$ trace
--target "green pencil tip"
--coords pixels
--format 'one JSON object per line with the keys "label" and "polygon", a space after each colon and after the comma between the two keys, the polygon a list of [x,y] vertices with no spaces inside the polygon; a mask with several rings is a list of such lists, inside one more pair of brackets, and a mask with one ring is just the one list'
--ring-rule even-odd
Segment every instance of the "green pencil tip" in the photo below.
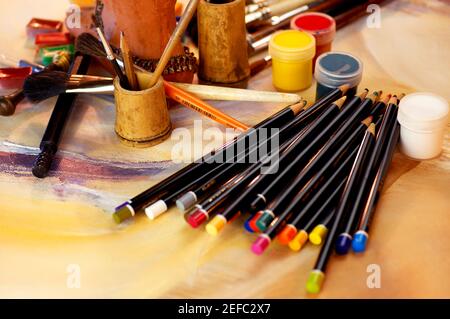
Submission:
{"label": "green pencil tip", "polygon": [[119,210],[115,212],[112,216],[114,220],[117,224],[120,224],[126,220],[134,216],[132,212],[128,206],[124,206],[126,207],[123,207]]}
{"label": "green pencil tip", "polygon": [[320,293],[325,276],[323,272],[319,270],[313,270],[310,274],[308,280],[307,279],[306,289],[309,294],[316,294]]}

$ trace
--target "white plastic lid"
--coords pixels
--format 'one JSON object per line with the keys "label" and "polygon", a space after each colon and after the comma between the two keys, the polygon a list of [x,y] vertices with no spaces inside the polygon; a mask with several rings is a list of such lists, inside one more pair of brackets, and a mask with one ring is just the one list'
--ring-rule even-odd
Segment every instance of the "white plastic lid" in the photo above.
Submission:
{"label": "white plastic lid", "polygon": [[432,93],[423,92],[419,92],[407,95],[402,99],[399,105],[398,121],[401,125],[406,127],[411,130],[416,131],[431,132],[442,129],[448,124],[449,104],[444,98]]}

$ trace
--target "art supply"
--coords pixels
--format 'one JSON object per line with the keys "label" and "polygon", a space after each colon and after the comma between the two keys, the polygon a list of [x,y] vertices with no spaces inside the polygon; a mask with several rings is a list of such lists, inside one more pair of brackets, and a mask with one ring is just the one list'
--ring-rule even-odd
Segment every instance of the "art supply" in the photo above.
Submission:
{"label": "art supply", "polygon": [[[178,95],[177,92],[181,92],[179,88],[178,89],[170,84],[165,82],[164,88],[165,86],[166,95],[171,98],[176,100],[183,105],[195,111],[205,115],[205,114],[210,115],[209,111],[204,108],[206,104],[205,102],[197,103],[199,99],[192,95],[188,95],[185,91],[182,95]],[[78,50],[83,53],[101,57],[106,57],[105,51],[99,43],[97,39],[90,34],[84,33],[78,37],[76,45]],[[246,127],[246,125],[237,121],[238,120],[234,120],[230,122],[231,127],[240,128]],[[135,67],[140,73],[151,75],[151,73],[135,65]],[[208,109],[213,109],[216,114],[223,114],[224,118],[229,117],[220,111],[208,105]],[[116,58],[116,61],[121,64],[124,64]],[[210,116],[210,118],[214,118],[214,116]]]}
{"label": "art supply", "polygon": [[[77,84],[67,82],[75,76],[69,77],[57,71],[47,71],[42,75],[46,80],[45,86],[39,83],[40,75],[34,75],[28,79],[34,83],[26,82],[31,85],[27,85],[27,90],[26,95],[34,101],[37,102],[62,93],[107,94],[114,94],[113,78],[90,76],[76,76]],[[301,97],[296,94],[238,89],[214,86],[210,86],[194,84],[167,82],[171,87],[175,87],[189,93],[194,95],[200,99],[230,101],[239,101],[266,102],[295,104],[301,101]],[[208,117],[213,117],[208,114]]]}
{"label": "art supply", "polygon": [[[77,98],[77,94],[61,94],[58,98],[49,121],[47,127],[40,144],[40,153],[37,157],[33,165],[32,172],[35,177],[42,178],[46,177],[52,165],[54,156],[58,149],[59,143],[63,133],[66,124],[70,116],[71,111]],[[85,74],[88,70],[90,62],[90,57],[81,55],[77,55],[74,59],[69,72],[71,74]]]}
{"label": "art supply", "polygon": [[402,99],[399,105],[398,121],[401,125],[400,142],[400,149],[406,155],[412,158],[420,160],[425,160],[435,158],[441,153],[445,134],[449,116],[449,104],[444,98],[432,93],[419,92],[407,95]]}
{"label": "art supply", "polygon": [[338,151],[331,156],[331,159],[322,166],[318,168],[317,173],[310,178],[312,169],[309,165],[299,173],[297,177],[287,185],[284,189],[280,191],[280,195],[269,205],[267,210],[269,210],[277,217],[264,234],[259,236],[252,246],[252,250],[255,254],[260,255],[267,249],[271,242],[280,231],[292,220],[294,213],[300,211],[302,206],[311,199],[315,189],[319,188],[333,171],[333,163],[342,152],[342,148],[348,148],[358,137],[358,130],[353,135],[348,138]]}
{"label": "art supply", "polygon": [[245,0],[220,1],[214,0],[209,1],[201,0],[199,4],[197,15],[198,26],[199,68],[198,76],[202,81],[214,83],[233,84],[244,84],[250,75],[250,69],[248,59],[246,36],[246,30],[244,17],[245,11]]}
{"label": "art supply", "polygon": [[126,76],[122,71],[112,50],[104,35],[102,30],[100,28],[96,28],[97,32],[99,36],[103,46],[106,53],[106,57],[110,62],[113,68],[115,73],[118,77],[120,81],[120,84],[123,89],[128,90],[130,89],[130,85],[128,80]]}
{"label": "art supply", "polygon": [[316,54],[313,61],[313,67],[315,66],[317,58],[324,53],[331,51],[332,47],[332,43],[334,39],[336,32],[336,25],[335,21],[332,17],[324,13],[312,12],[304,13],[298,15],[291,20],[291,29],[304,31],[310,33],[315,37],[316,43]]}
{"label": "art supply", "polygon": [[246,125],[218,110],[199,99],[189,94],[177,87],[172,85],[168,82],[164,82],[164,87],[169,96],[181,104],[190,106],[190,108],[194,109],[205,115],[215,121],[228,126],[242,131],[246,131],[250,127]]}
{"label": "art supply", "polygon": [[59,32],[62,30],[63,24],[61,21],[50,20],[46,19],[32,18],[29,22],[26,27],[27,36],[33,39],[36,35],[44,33],[52,33]]}
{"label": "art supply", "polygon": [[71,44],[67,45],[51,47],[45,47],[40,49],[38,53],[39,59],[42,65],[47,66],[51,64],[59,54],[64,53],[68,54],[71,59],[75,53],[74,46]]}
{"label": "art supply", "polygon": [[277,20],[272,22],[272,24],[266,27],[261,28],[247,37],[249,45],[249,51],[251,55],[255,54],[259,52],[268,48],[271,36],[275,32],[279,30],[289,28],[291,19],[297,15],[304,12],[319,12],[328,13],[335,8],[339,7],[349,0],[319,0],[310,3],[306,5],[293,10],[282,15]]}
{"label": "art supply", "polygon": [[358,58],[348,53],[342,52],[328,52],[330,53],[325,53],[317,58],[315,70],[315,78],[317,81],[316,98],[320,98],[334,88],[344,84],[349,84],[351,88],[348,94],[351,96],[355,94],[362,79],[363,69],[363,64]]}
{"label": "art supply", "polygon": [[188,25],[197,9],[200,0],[190,0],[187,6],[181,19],[177,25],[168,42],[155,70],[149,83],[150,87],[156,84],[163,72],[172,55],[179,44],[184,33]]}
{"label": "art supply", "polygon": [[134,91],[138,91],[140,90],[138,81],[137,76],[135,72],[133,61],[128,45],[123,32],[121,32],[120,35],[120,46],[123,58],[124,65],[126,76],[128,80],[130,85],[130,89]]}
{"label": "art supply", "polygon": [[272,66],[272,60],[271,56],[267,56],[263,58],[255,61],[250,64],[250,71],[251,69],[250,75],[251,77],[255,76],[262,71],[267,68],[271,66]]}
{"label": "art supply", "polygon": [[58,46],[67,45],[71,43],[72,41],[69,33],[59,32],[57,33],[49,33],[37,34],[35,40],[35,45],[39,47]]}
{"label": "art supply", "polygon": [[[247,208],[252,195],[256,194],[260,189],[278,175],[269,173],[261,174],[260,170],[264,162],[272,163],[268,170],[280,167],[284,168],[288,162],[300,157],[306,157],[311,154],[301,152],[301,155],[296,155],[302,147],[306,147],[310,151],[309,145],[317,145],[315,135],[322,130],[340,111],[342,105],[341,100],[333,102],[331,107],[327,108],[319,117],[304,130],[282,145],[287,145],[287,148],[281,153],[281,157],[278,153],[269,155],[267,161],[261,160],[261,163],[254,164],[242,173],[242,179],[231,189],[221,195],[220,199],[224,199],[227,196],[233,197],[233,201],[217,216],[207,225],[207,232],[213,235],[217,235],[225,225],[224,220],[228,221],[232,219],[238,211],[238,209],[242,210]],[[214,208],[212,204],[203,210],[209,213],[208,209]],[[320,101],[315,106],[320,105]],[[248,188],[244,189],[247,184]]]}
{"label": "art supply", "polygon": [[[65,72],[57,71],[44,71],[28,76],[23,85],[23,89],[25,97],[32,102],[36,103],[61,94],[64,93],[82,93],[84,90],[88,92],[92,89],[92,93],[102,93],[101,88],[105,86],[112,86],[113,80],[112,78],[74,74],[75,75],[70,75]],[[114,92],[111,89],[111,94]]]}
{"label": "art supply", "polygon": [[325,275],[326,267],[333,251],[334,242],[338,234],[339,228],[345,216],[345,210],[351,202],[352,192],[359,179],[359,173],[362,165],[371,149],[371,144],[373,147],[373,142],[375,133],[373,125],[370,125],[365,135],[355,160],[349,177],[346,184],[338,206],[336,209],[335,218],[331,227],[328,235],[313,269],[309,276],[306,287],[307,292],[311,294],[316,294],[320,292],[323,283],[325,279]]}
{"label": "art supply", "polygon": [[279,91],[294,92],[303,90],[311,86],[312,82],[312,61],[315,54],[315,40],[313,36],[305,32],[296,30],[279,31],[272,36],[269,47],[269,54],[272,58],[272,78],[274,87]]}
{"label": "art supply", "polygon": [[[10,94],[6,96],[0,96],[0,116],[9,116],[14,114],[16,107],[23,99],[25,97],[21,88],[15,92]],[[70,66],[70,56],[65,52],[59,52],[55,57],[53,62],[44,69],[52,72],[54,70],[59,71],[63,71],[67,72]]]}
{"label": "art supply", "polygon": [[288,245],[302,229],[301,227],[309,220],[314,217],[316,213],[315,209],[319,203],[327,200],[336,189],[340,189],[340,184],[346,181],[352,162],[356,154],[358,145],[361,140],[361,133],[353,136],[335,152],[333,156],[319,170],[309,182],[314,184],[314,188],[312,188],[311,195],[303,195],[303,192],[299,192],[300,196],[292,198],[292,202],[286,210],[293,212],[293,216],[277,235],[278,242],[283,245]]}
{"label": "art supply", "polygon": [[[343,111],[330,123],[328,127],[316,135],[316,141],[324,140],[324,136],[328,135],[343,122],[344,122],[330,139],[326,143],[322,149],[315,157],[308,167],[314,172],[315,167],[320,167],[330,157],[335,149],[339,147],[346,139],[351,134],[351,130],[363,119],[369,114],[370,108],[377,98],[379,93],[377,92],[366,98],[368,92],[364,91],[359,97],[354,97],[345,107]],[[256,211],[265,208],[267,204],[271,202],[275,195],[280,191],[279,186],[286,182],[286,177],[290,176],[292,170],[302,165],[299,165],[310,158],[298,157],[299,162],[292,161],[272,182],[265,187],[263,191],[253,197],[250,206],[251,211]],[[315,146],[310,145],[303,150],[303,156],[307,154],[311,154],[311,148]],[[267,216],[267,226],[274,220]],[[309,175],[303,175],[301,180],[306,181]],[[365,130],[365,127],[359,127],[359,129]],[[342,103],[338,106],[342,108]]]}
{"label": "art supply", "polygon": [[[182,211],[186,211],[192,208],[198,201],[198,199],[204,197],[216,183],[215,182],[218,176],[229,178],[229,181],[222,187],[220,191],[213,195],[217,197],[221,195],[220,193],[225,191],[232,186],[235,182],[239,182],[239,176],[232,177],[232,175],[242,172],[244,168],[247,170],[251,170],[246,163],[250,162],[250,158],[256,158],[262,155],[258,154],[260,149],[265,149],[276,139],[283,141],[293,134],[298,131],[300,127],[305,126],[311,116],[305,111],[303,111],[298,114],[296,118],[283,125],[281,129],[276,133],[266,137],[255,144],[253,144],[242,152],[235,155],[232,159],[231,163],[225,162],[213,170],[219,170],[219,174],[213,175],[213,177],[208,177],[208,181],[194,189],[186,193],[177,200],[177,206]],[[280,148],[279,152],[282,153],[286,150],[289,145],[282,142]],[[256,141],[256,137],[262,132],[255,131],[254,137]],[[214,171],[210,171],[207,175],[214,174]],[[306,101],[298,105],[304,104],[302,108],[306,105]],[[208,217],[203,211],[201,215]],[[302,130],[299,134],[297,135],[302,135]],[[209,194],[211,199],[213,194]],[[256,167],[259,163],[255,163]]]}
{"label": "art supply", "polygon": [[[346,255],[350,249],[352,240],[352,235],[351,235],[356,228],[359,221],[359,208],[360,208],[364,192],[363,187],[359,185],[359,181],[356,180],[352,190],[355,196],[350,204],[345,207],[345,217],[339,226],[339,231],[341,232],[336,239],[335,247],[337,255]],[[373,168],[368,165],[370,160],[370,153],[374,148],[376,138],[375,137],[375,124],[368,128],[371,135],[369,142],[366,143],[365,155],[359,167],[359,171],[360,179],[363,183],[367,172],[371,171]],[[337,213],[339,213],[340,206],[338,206]],[[342,203],[338,204],[342,206]]]}
{"label": "art supply", "polygon": [[354,234],[352,244],[352,250],[356,253],[363,253],[366,249],[369,233],[370,226],[375,212],[376,205],[383,189],[384,181],[388,171],[397,145],[399,140],[400,132],[400,125],[396,124],[388,141],[387,146],[382,158],[379,169],[376,176],[369,193],[368,198],[363,211],[358,231]]}
{"label": "art supply", "polygon": [[[126,202],[118,206],[113,216],[114,219],[118,224],[132,217],[148,203],[159,198],[173,190],[178,188],[179,185],[208,170],[209,164],[207,163],[213,162],[217,159],[222,159],[228,150],[233,148],[240,143],[246,142],[254,133],[252,130],[241,135],[231,142],[226,144],[221,148],[210,153],[204,156],[200,159],[188,165],[181,170],[165,179],[156,185],[148,189]],[[280,111],[261,122],[253,128],[267,128],[278,127],[283,123],[290,120],[296,116],[302,110],[294,106],[288,106]]]}
{"label": "art supply", "polygon": [[8,56],[4,54],[0,54],[0,66],[5,67],[17,67],[24,68],[28,67],[32,68],[32,73],[41,72],[44,68],[44,66],[39,64],[22,59],[16,59]]}
{"label": "art supply", "polygon": [[267,20],[273,17],[278,16],[302,6],[306,5],[314,0],[291,0],[289,1],[283,1],[277,2],[268,6],[263,7],[258,10],[248,14],[245,17],[245,21],[246,25],[251,25],[258,21]]}
{"label": "art supply", "polygon": [[22,87],[23,83],[27,76],[28,76],[32,73],[32,69],[29,67],[24,67],[22,68],[0,68],[0,89],[16,89]]}
{"label": "art supply", "polygon": [[170,135],[172,127],[168,110],[164,88],[164,84],[161,78],[156,85],[150,86],[151,76],[147,74],[141,73],[138,75],[139,87],[143,90],[137,91],[133,91],[126,89],[121,86],[121,81],[118,77],[114,81],[114,92],[116,111],[115,131],[121,142],[128,146],[140,148],[144,148],[156,145],[167,139]]}

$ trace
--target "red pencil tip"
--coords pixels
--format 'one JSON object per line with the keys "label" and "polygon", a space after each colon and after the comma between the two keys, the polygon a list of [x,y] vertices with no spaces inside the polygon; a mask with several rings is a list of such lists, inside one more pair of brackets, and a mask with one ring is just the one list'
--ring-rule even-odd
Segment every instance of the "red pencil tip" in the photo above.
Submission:
{"label": "red pencil tip", "polygon": [[193,228],[197,228],[202,225],[202,224],[208,220],[209,216],[207,212],[201,209],[197,209],[187,217],[187,221]]}

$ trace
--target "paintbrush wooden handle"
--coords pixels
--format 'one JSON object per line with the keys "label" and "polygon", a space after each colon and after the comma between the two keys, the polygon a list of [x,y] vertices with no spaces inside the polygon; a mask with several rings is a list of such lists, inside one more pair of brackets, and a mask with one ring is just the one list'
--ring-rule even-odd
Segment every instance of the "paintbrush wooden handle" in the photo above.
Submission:
{"label": "paintbrush wooden handle", "polygon": [[212,100],[235,101],[271,102],[278,103],[291,103],[291,104],[299,102],[301,99],[300,95],[295,94],[261,91],[241,89],[229,88],[223,87],[202,85],[178,83],[169,83],[178,88],[195,95],[201,99]]}
{"label": "paintbrush wooden handle", "polygon": [[188,26],[188,25],[197,9],[198,4],[200,0],[190,0],[190,1],[181,19],[170,38],[154,72],[150,82],[150,87],[156,84],[159,78],[162,74],[172,54],[176,47],[180,42],[182,37]]}

